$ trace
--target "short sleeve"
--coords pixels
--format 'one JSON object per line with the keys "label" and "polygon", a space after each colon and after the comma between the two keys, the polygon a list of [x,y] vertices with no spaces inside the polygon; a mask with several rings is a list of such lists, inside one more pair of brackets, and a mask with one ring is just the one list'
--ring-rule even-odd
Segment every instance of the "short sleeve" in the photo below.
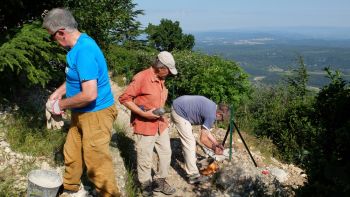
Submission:
{"label": "short sleeve", "polygon": [[80,49],[77,55],[77,60],[76,64],[78,73],[79,75],[80,81],[84,81],[89,80],[98,79],[98,75],[99,71],[98,68],[98,64],[96,61],[95,55],[94,54],[92,50],[89,50],[89,47],[85,47],[81,49]]}
{"label": "short sleeve", "polygon": [[205,117],[205,118],[202,126],[209,131],[213,126],[214,123],[216,119],[216,116],[209,116]]}
{"label": "short sleeve", "polygon": [[207,103],[206,107],[202,109],[202,112],[203,124],[202,126],[208,130],[210,130],[213,126],[216,119],[216,104],[211,101],[208,103]]}

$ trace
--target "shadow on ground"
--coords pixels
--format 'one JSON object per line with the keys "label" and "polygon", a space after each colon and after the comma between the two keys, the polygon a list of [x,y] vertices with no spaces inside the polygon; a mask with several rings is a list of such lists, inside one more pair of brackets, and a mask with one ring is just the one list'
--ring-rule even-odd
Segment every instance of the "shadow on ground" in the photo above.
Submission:
{"label": "shadow on ground", "polygon": [[121,157],[122,157],[126,168],[131,171],[136,172],[136,164],[137,158],[135,148],[135,144],[134,140],[133,140],[127,136],[126,135],[123,131],[118,131],[112,135],[110,146],[114,147],[119,149]]}
{"label": "shadow on ground", "polygon": [[186,173],[184,169],[182,168],[181,164],[185,163],[184,162],[184,157],[182,153],[182,147],[180,138],[171,138],[170,140],[172,153],[171,160],[171,166],[185,181],[186,179]]}

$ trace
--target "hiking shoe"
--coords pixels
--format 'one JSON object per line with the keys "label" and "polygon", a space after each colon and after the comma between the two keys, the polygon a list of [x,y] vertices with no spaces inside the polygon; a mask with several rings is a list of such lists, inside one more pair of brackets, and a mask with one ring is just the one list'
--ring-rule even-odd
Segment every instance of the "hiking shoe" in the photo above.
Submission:
{"label": "hiking shoe", "polygon": [[191,184],[197,184],[202,183],[208,181],[209,178],[206,176],[205,176],[198,174],[192,174],[194,175],[189,175],[188,178],[188,183]]}
{"label": "hiking shoe", "polygon": [[141,183],[141,193],[143,197],[149,197],[153,196],[153,192],[152,183],[149,179],[149,181],[147,181],[143,183]]}
{"label": "hiking shoe", "polygon": [[166,182],[165,178],[159,178],[154,180],[154,187],[153,191],[160,192],[161,192],[167,195],[171,195],[175,193],[176,191],[177,190],[173,187],[172,187]]}
{"label": "hiking shoe", "polygon": [[74,191],[64,190],[62,194],[61,193],[60,197],[86,197],[88,194],[88,192],[83,189],[84,190],[80,190],[76,192]]}
{"label": "hiking shoe", "polygon": [[78,191],[73,191],[64,189],[62,194],[59,195],[59,197],[84,197],[88,196],[88,190],[87,192],[82,184],[80,184],[80,187]]}

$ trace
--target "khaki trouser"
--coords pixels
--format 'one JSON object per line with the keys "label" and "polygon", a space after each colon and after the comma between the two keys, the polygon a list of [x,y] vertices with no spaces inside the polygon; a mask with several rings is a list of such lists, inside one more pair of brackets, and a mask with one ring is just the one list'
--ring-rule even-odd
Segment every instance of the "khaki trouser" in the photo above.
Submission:
{"label": "khaki trouser", "polygon": [[166,178],[168,177],[171,158],[171,151],[169,133],[168,127],[160,136],[158,131],[155,136],[147,136],[135,134],[136,147],[137,153],[137,165],[138,179],[140,183],[144,183],[147,181],[152,181],[151,171],[153,162],[153,152],[154,148],[155,148],[159,158],[159,162],[158,169],[156,173],[154,178]]}
{"label": "khaki trouser", "polygon": [[117,115],[117,111],[115,105],[99,111],[82,113],[78,112],[72,112],[72,121],[64,147],[65,172],[64,175],[64,189],[74,191],[78,191],[80,186],[80,181],[83,171],[83,162],[85,163],[87,170],[87,174],[89,178],[94,184],[98,192],[103,196],[120,196],[119,190],[116,184],[111,155],[109,149],[109,143],[111,139],[111,135],[112,125]]}
{"label": "khaki trouser", "polygon": [[172,107],[171,117],[179,133],[182,144],[182,146],[185,162],[185,171],[186,171],[188,175],[198,174],[199,172],[198,167],[197,169],[196,162],[197,158],[196,157],[196,140],[194,136],[192,131],[192,127],[191,123],[177,114],[173,108]]}

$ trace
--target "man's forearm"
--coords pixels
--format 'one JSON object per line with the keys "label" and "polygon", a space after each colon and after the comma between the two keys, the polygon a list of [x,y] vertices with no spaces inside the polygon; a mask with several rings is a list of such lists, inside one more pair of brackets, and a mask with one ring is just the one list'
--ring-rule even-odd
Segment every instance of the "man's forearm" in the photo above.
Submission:
{"label": "man's forearm", "polygon": [[87,80],[89,81],[85,81],[81,84],[82,88],[82,91],[79,93],[73,96],[59,101],[59,106],[61,110],[73,108],[79,108],[84,107],[90,103],[96,100],[97,96],[97,80]]}
{"label": "man's forearm", "polygon": [[201,132],[201,136],[200,138],[202,143],[206,146],[214,151],[216,155],[217,154],[222,155],[223,153],[223,147],[218,144],[216,140],[208,130],[204,129],[202,129]]}
{"label": "man's forearm", "polygon": [[56,90],[60,93],[58,94],[65,95],[66,93],[66,82],[65,82]]}
{"label": "man's forearm", "polygon": [[133,102],[131,101],[129,101],[122,104],[129,109],[131,111],[136,114],[137,114],[141,116],[143,116],[144,112],[144,111]]}
{"label": "man's forearm", "polygon": [[122,104],[125,106],[134,113],[147,119],[157,119],[161,117],[157,115],[152,113],[152,111],[155,109],[151,109],[147,111],[144,111],[138,106],[133,102],[131,101],[129,101]]}
{"label": "man's forearm", "polygon": [[61,110],[75,108],[79,108],[84,107],[91,103],[93,100],[92,101],[90,100],[85,96],[81,93],[78,93],[78,94],[72,97],[63,99],[59,101],[59,105]]}
{"label": "man's forearm", "polygon": [[201,143],[202,143],[209,148],[212,148],[214,143],[215,146],[216,144],[216,140],[214,140],[216,139],[212,140],[213,137],[211,136],[212,138],[208,137],[210,136],[210,133],[208,130],[204,129],[202,129],[201,132]]}
{"label": "man's forearm", "polygon": [[66,82],[64,82],[60,87],[59,85],[59,89],[58,87],[50,96],[49,99],[54,100],[63,98],[61,97],[66,94]]}

